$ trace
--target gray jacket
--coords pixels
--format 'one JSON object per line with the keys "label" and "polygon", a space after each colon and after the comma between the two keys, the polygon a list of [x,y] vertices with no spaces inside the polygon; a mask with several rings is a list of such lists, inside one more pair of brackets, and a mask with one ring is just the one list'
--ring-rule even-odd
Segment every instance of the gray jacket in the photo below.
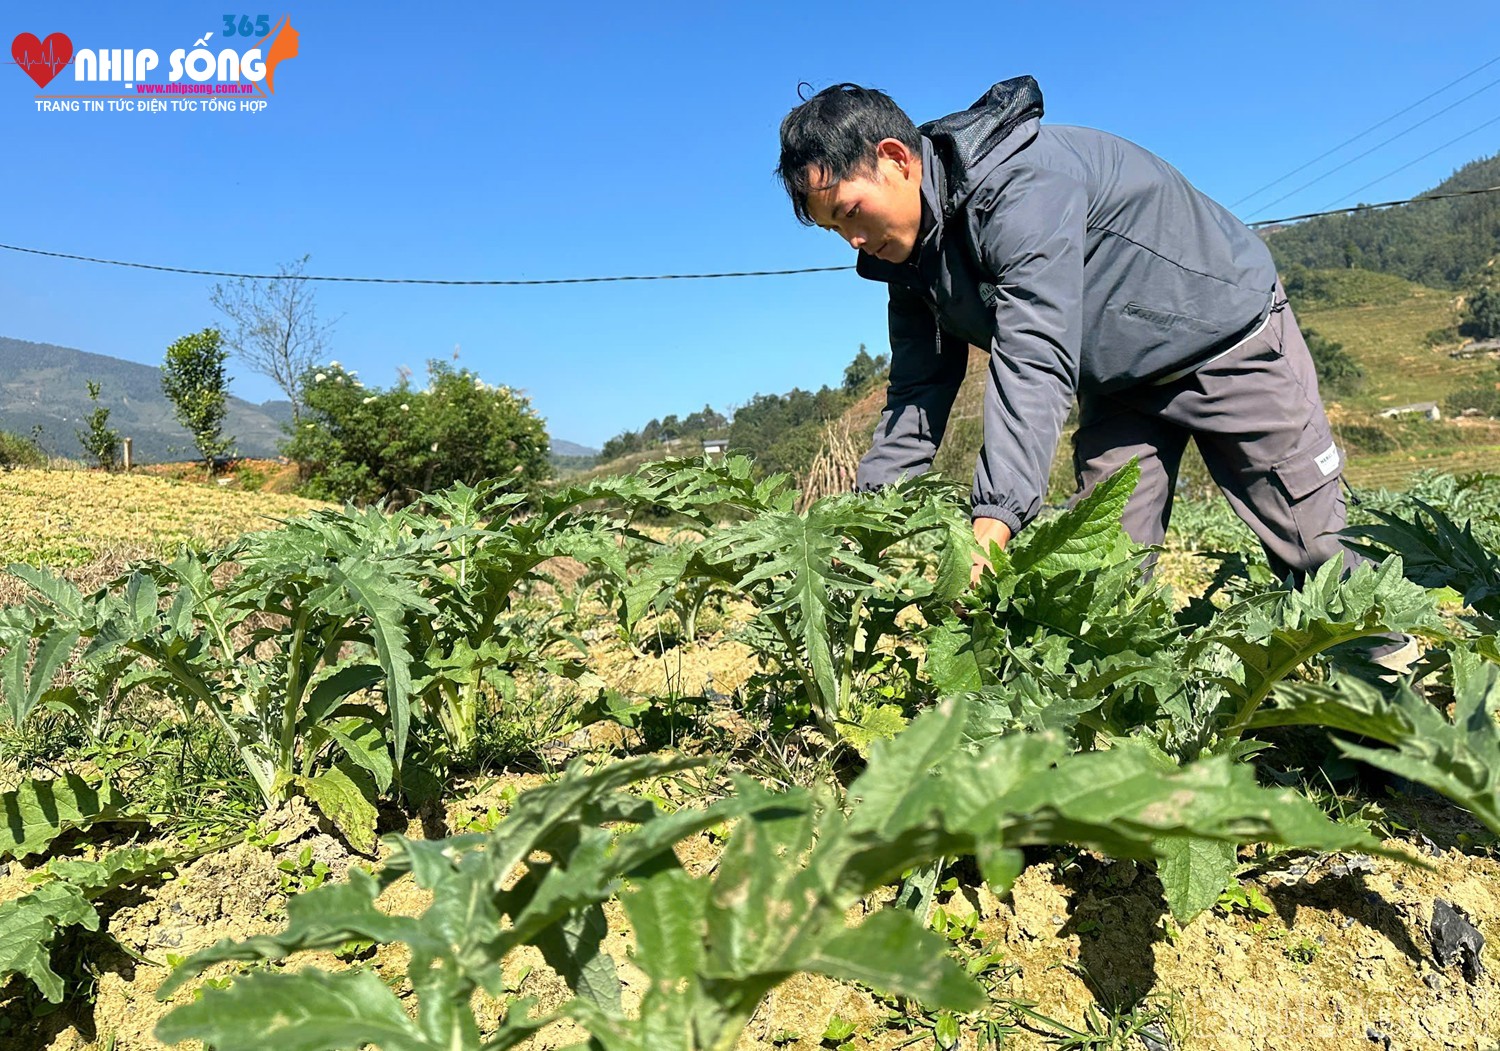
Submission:
{"label": "gray jacket", "polygon": [[1277,272],[1264,242],[1164,161],[1126,140],[1092,129],[1040,125],[1043,98],[1031,76],[998,83],[970,109],[923,125],[923,232],[909,261],[897,265],[861,254],[857,269],[863,277],[888,283],[892,368],[886,408],[857,476],[857,488],[870,488],[929,469],[966,367],[968,343],[991,348],[984,407],[984,445],[975,470],[973,515],[1003,520],[1015,533],[1038,514],[1046,490],[1051,463],[1073,395],[1099,392],[1128,397],[1128,389],[1206,361],[1254,331],[1268,314]]}

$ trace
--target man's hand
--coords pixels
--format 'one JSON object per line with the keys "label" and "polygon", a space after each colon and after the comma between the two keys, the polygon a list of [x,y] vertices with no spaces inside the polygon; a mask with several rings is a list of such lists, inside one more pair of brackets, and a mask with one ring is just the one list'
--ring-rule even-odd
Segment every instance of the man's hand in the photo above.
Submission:
{"label": "man's hand", "polygon": [[977,582],[984,571],[992,568],[988,556],[991,543],[998,544],[1003,550],[1012,536],[1010,528],[1001,520],[990,518],[976,518],[973,522],[974,535],[980,549],[974,553],[971,569],[971,586]]}

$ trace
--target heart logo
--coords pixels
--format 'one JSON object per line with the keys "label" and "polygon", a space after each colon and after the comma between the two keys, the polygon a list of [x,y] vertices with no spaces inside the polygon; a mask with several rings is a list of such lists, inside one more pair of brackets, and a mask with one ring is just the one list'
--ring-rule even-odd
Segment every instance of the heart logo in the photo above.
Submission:
{"label": "heart logo", "polygon": [[11,51],[14,61],[43,89],[73,58],[73,46],[69,37],[60,32],[53,33],[43,40],[30,33],[22,33],[13,40]]}

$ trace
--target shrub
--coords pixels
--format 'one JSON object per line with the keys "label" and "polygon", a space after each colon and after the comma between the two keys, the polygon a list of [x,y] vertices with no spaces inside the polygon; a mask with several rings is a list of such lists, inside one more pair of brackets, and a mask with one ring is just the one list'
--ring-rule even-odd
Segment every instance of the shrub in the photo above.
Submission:
{"label": "shrub", "polygon": [[1430,348],[1434,348],[1458,342],[1462,337],[1458,325],[1450,325],[1430,330],[1424,337],[1425,344]]}
{"label": "shrub", "polygon": [[1487,287],[1480,287],[1467,298],[1463,312],[1462,334],[1481,340],[1500,338],[1500,291]]}
{"label": "shrub", "polygon": [[310,371],[303,380],[307,403],[299,428],[284,451],[299,464],[306,494],[319,498],[370,502],[383,499],[399,504],[408,502],[414,492],[438,490],[460,481],[472,485],[488,478],[510,478],[526,484],[549,476],[548,441],[543,422],[523,395],[509,387],[489,385],[472,372],[432,360],[427,389],[415,390],[405,381],[387,390],[366,387],[336,362]]}
{"label": "shrub", "polygon": [[1365,424],[1344,424],[1339,427],[1339,437],[1349,450],[1377,454],[1391,452],[1399,448],[1399,444],[1387,428],[1375,423]]}
{"label": "shrub", "polygon": [[40,468],[47,466],[47,455],[40,447],[35,439],[29,438],[6,431],[0,431],[0,470],[8,470],[19,467],[32,468]]}
{"label": "shrub", "polygon": [[1495,417],[1500,416],[1500,385],[1493,384],[1460,390],[1449,395],[1445,402],[1445,409],[1449,415],[1457,416],[1473,408],[1484,416]]}
{"label": "shrub", "polygon": [[119,432],[109,427],[108,422],[111,411],[109,407],[99,403],[100,383],[89,379],[86,386],[93,409],[85,419],[86,429],[75,431],[76,435],[85,452],[89,454],[101,469],[111,470],[117,465],[120,442]]}
{"label": "shrub", "polygon": [[1342,345],[1326,338],[1309,328],[1304,328],[1303,333],[1314,363],[1320,391],[1324,396],[1334,398],[1350,396],[1358,392],[1364,381],[1364,369],[1344,350]]}

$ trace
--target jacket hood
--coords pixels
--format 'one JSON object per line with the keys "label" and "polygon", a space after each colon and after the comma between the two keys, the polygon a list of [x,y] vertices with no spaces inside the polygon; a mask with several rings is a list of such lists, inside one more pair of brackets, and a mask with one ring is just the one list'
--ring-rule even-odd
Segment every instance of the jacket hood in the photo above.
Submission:
{"label": "jacket hood", "polygon": [[944,223],[962,206],[993,169],[1013,156],[1036,137],[1039,118],[1043,112],[1041,91],[1032,76],[1022,76],[997,83],[968,109],[921,125],[923,170],[922,194],[924,205],[922,228],[912,255],[905,263],[891,263],[860,253],[855,264],[860,277],[919,288],[938,266],[938,243]]}
{"label": "jacket hood", "polygon": [[946,171],[946,191],[943,202],[944,216],[951,215],[995,167],[1007,160],[1035,138],[1038,120],[1043,114],[1043,99],[1037,82],[1029,74],[996,83],[983,96],[967,109],[921,125],[918,131],[932,141],[933,150]]}

